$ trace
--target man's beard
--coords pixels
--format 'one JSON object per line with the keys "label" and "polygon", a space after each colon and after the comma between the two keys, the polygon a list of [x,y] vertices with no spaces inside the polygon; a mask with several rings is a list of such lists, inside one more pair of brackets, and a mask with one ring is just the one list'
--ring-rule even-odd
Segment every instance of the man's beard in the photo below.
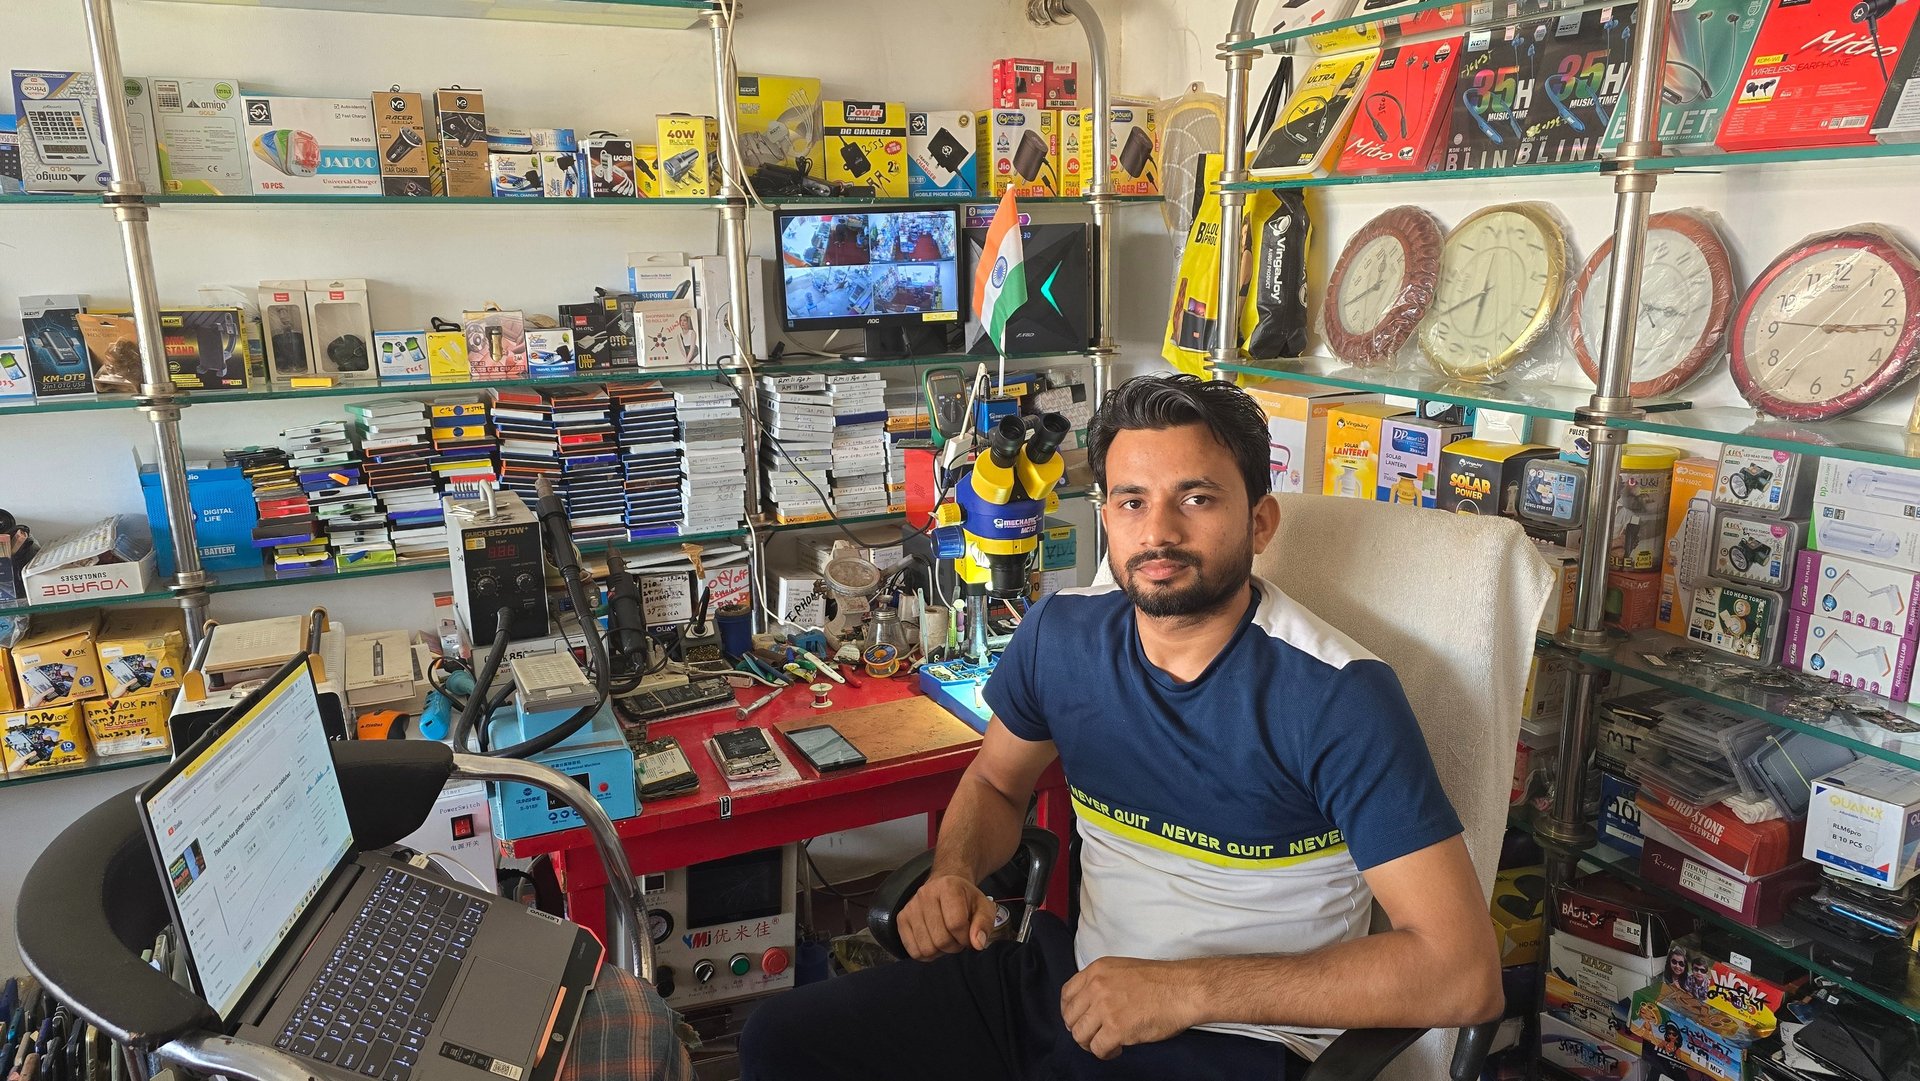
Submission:
{"label": "man's beard", "polygon": [[[1156,618],[1194,618],[1214,614],[1234,599],[1250,578],[1254,552],[1250,538],[1239,550],[1207,563],[1191,552],[1175,548],[1146,550],[1133,555],[1123,567],[1109,565],[1125,593],[1141,614]],[[1194,582],[1179,587],[1136,580],[1134,572],[1141,565],[1158,560],[1183,564],[1196,570]]]}

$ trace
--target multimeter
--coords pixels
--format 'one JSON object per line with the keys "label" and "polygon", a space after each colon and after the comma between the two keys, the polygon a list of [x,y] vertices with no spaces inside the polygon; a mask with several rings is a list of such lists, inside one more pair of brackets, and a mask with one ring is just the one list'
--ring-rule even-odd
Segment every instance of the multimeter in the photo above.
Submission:
{"label": "multimeter", "polygon": [[968,382],[963,369],[956,367],[943,367],[929,370],[923,378],[923,388],[928,406],[932,441],[936,450],[943,448],[947,442],[960,436],[967,424],[966,405],[968,393]]}

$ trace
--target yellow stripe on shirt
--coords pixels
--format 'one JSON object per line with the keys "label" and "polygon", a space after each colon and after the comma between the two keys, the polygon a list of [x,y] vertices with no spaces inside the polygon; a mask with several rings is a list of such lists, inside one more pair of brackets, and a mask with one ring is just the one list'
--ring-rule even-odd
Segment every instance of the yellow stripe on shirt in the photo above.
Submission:
{"label": "yellow stripe on shirt", "polygon": [[1336,830],[1322,837],[1304,839],[1290,843],[1286,855],[1265,855],[1282,847],[1274,844],[1254,844],[1224,840],[1170,823],[1154,821],[1150,816],[1128,811],[1120,812],[1149,826],[1157,825],[1159,832],[1121,821],[1110,812],[1093,806],[1094,801],[1076,789],[1072,792],[1074,812],[1083,821],[1114,835],[1170,853],[1220,867],[1254,870],[1268,870],[1302,865],[1346,853],[1347,846]]}

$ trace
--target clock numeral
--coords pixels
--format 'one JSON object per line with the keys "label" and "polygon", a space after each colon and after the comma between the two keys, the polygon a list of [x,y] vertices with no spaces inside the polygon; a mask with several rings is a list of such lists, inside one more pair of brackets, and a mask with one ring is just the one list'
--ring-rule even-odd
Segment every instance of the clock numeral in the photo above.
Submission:
{"label": "clock numeral", "polygon": [[1783,314],[1793,314],[1798,305],[1799,299],[1796,293],[1784,293],[1781,298],[1781,309]]}
{"label": "clock numeral", "polygon": [[1876,365],[1882,362],[1886,354],[1884,347],[1873,351],[1866,360],[1868,364]]}
{"label": "clock numeral", "polygon": [[1887,308],[1894,307],[1897,294],[1897,290],[1891,288],[1885,291],[1882,307]]}
{"label": "clock numeral", "polygon": [[1816,272],[1811,272],[1807,275],[1805,289],[1810,292],[1817,291],[1819,287],[1820,275]]}
{"label": "clock numeral", "polygon": [[1777,367],[1780,361],[1780,353],[1778,349],[1774,349],[1769,351],[1766,363],[1769,368]]}
{"label": "clock numeral", "polygon": [[1844,371],[1842,375],[1841,384],[1844,388],[1851,388],[1855,383],[1854,374],[1855,369],[1849,368]]}
{"label": "clock numeral", "polygon": [[1770,337],[1777,335],[1780,328],[1780,323],[1777,319],[1768,323],[1767,334]]}
{"label": "clock numeral", "polygon": [[[1851,261],[1844,261],[1836,266],[1834,273],[1835,280],[1841,282],[1846,282],[1850,281],[1853,267]],[[1871,279],[1868,284],[1871,288]]]}
{"label": "clock numeral", "polygon": [[1895,318],[1888,318],[1886,326],[1886,336],[1892,337],[1898,335],[1899,329],[1899,320]]}
{"label": "clock numeral", "polygon": [[1816,377],[1809,387],[1809,393],[1816,395],[1821,394],[1822,385],[1822,381]]}

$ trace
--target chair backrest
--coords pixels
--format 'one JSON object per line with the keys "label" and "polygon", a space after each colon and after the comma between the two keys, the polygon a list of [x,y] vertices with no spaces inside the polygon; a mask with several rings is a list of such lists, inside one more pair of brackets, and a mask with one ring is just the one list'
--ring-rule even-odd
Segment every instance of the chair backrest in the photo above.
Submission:
{"label": "chair backrest", "polygon": [[[1354,499],[1288,493],[1280,496],[1280,527],[1272,542],[1255,560],[1254,571],[1394,668],[1421,725],[1441,781],[1465,828],[1465,839],[1484,893],[1490,894],[1503,838],[1525,685],[1539,615],[1549,594],[1552,575],[1517,523],[1499,518],[1451,514]],[[1432,1032],[1380,1075],[1387,1081],[1446,1078],[1455,1032]],[[1103,562],[1097,581],[1112,580]]]}

